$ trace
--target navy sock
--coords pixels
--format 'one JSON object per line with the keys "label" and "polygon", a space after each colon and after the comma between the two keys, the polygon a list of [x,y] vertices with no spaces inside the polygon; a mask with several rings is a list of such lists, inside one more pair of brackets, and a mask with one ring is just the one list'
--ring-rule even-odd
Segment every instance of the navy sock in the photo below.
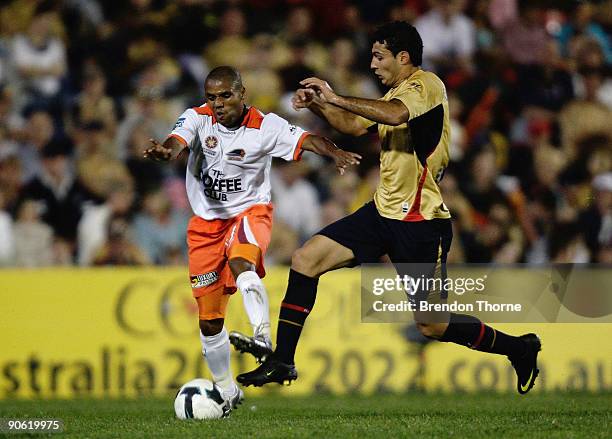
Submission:
{"label": "navy sock", "polygon": [[278,324],[276,348],[274,356],[281,361],[288,364],[294,364],[294,356],[302,329],[306,319],[314,305],[316,297],[318,282],[318,278],[313,278],[306,276],[291,269],[289,275],[288,287],[280,309]]}
{"label": "navy sock", "polygon": [[439,341],[456,343],[480,351],[509,356],[520,356],[524,354],[525,350],[524,342],[518,337],[512,336],[497,330],[483,323],[478,319],[472,316],[460,314],[451,313],[450,322],[445,332]]}

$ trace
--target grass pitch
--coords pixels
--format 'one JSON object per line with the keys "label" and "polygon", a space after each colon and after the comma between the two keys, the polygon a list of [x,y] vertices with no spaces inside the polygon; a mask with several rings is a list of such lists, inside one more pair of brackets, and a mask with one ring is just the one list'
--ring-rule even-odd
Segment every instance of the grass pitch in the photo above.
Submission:
{"label": "grass pitch", "polygon": [[[129,400],[0,401],[0,418],[62,418],[66,431],[62,434],[37,434],[30,437],[50,436],[55,437],[96,438],[120,437],[131,438],[213,438],[274,437],[284,438],[303,437],[324,437],[393,438],[398,437],[455,438],[600,438],[609,437],[612,417],[612,394],[531,394],[526,396],[489,394],[464,395],[422,394],[415,393],[403,395],[357,396],[316,396],[293,398],[274,396],[250,398],[228,419],[212,421],[180,421],[174,417],[172,398]],[[6,437],[17,437],[12,433]]]}

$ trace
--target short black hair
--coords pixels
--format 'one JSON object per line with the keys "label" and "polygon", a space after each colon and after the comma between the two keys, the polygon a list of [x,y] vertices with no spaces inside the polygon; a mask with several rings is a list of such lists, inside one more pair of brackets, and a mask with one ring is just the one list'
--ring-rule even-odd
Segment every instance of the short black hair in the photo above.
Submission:
{"label": "short black hair", "polygon": [[385,44],[387,49],[395,56],[402,51],[407,51],[410,57],[411,62],[416,68],[422,64],[423,44],[421,37],[416,28],[407,22],[401,21],[396,21],[380,25],[375,31],[373,37],[373,41]]}
{"label": "short black hair", "polygon": [[555,259],[572,244],[575,240],[581,236],[581,230],[577,222],[568,222],[566,223],[560,223],[554,224],[550,232],[547,247],[548,255],[550,259]]}
{"label": "short black hair", "polygon": [[205,81],[212,80],[219,81],[229,79],[232,84],[232,89],[237,90],[241,90],[243,86],[240,72],[236,68],[229,66],[219,66],[210,71],[207,76]]}
{"label": "short black hair", "polygon": [[71,156],[74,148],[72,141],[68,138],[64,137],[53,137],[43,148],[41,154],[42,158],[54,158],[60,156]]}

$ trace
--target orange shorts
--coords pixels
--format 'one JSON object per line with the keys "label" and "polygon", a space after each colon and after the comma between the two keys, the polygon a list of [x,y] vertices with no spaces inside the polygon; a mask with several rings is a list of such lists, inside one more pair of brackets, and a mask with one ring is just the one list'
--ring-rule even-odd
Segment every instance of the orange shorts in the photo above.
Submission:
{"label": "orange shorts", "polygon": [[189,260],[189,268],[192,291],[199,305],[200,319],[207,320],[224,317],[228,296],[236,291],[236,285],[228,263],[231,258],[239,257],[249,261],[255,265],[257,273],[262,279],[265,275],[263,258],[270,242],[272,225],[272,204],[267,205],[255,205],[233,218],[227,219],[205,220],[197,216],[192,217],[188,226],[187,237]]}

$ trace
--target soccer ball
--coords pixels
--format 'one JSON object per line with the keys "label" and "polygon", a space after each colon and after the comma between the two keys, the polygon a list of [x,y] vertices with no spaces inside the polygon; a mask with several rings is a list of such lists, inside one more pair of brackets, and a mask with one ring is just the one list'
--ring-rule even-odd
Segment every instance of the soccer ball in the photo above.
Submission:
{"label": "soccer ball", "polygon": [[174,402],[175,413],[178,418],[183,420],[188,419],[217,419],[225,417],[229,414],[229,410],[218,386],[206,379],[195,379],[185,384],[179,389]]}

